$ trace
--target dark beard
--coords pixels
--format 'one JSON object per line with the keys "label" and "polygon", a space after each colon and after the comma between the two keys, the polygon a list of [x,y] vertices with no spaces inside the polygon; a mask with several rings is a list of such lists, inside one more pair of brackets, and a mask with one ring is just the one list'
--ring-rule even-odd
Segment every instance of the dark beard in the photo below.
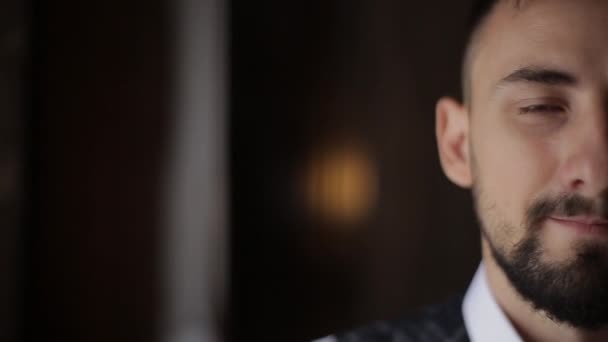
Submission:
{"label": "dark beard", "polygon": [[508,255],[496,247],[483,228],[482,230],[496,261],[519,294],[537,310],[545,312],[550,319],[576,327],[591,330],[597,329],[608,324],[608,245],[595,242],[580,243],[574,246],[575,252],[571,259],[560,263],[548,263],[542,261],[543,249],[538,236],[538,225],[550,214],[556,213],[571,215],[591,212],[592,204],[587,200],[573,195],[553,200],[540,200],[527,212],[528,224],[526,237]]}

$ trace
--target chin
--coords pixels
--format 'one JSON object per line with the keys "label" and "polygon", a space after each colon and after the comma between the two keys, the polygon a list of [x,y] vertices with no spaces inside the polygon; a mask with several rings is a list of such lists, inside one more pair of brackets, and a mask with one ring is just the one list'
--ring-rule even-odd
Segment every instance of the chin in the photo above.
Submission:
{"label": "chin", "polygon": [[535,309],[543,312],[550,318],[557,322],[589,330],[596,330],[608,325],[608,250],[605,243],[582,240],[571,243],[566,254],[559,255],[548,255],[551,249],[543,243],[538,236],[530,236],[517,245],[507,256],[489,243],[495,260],[520,295]]}

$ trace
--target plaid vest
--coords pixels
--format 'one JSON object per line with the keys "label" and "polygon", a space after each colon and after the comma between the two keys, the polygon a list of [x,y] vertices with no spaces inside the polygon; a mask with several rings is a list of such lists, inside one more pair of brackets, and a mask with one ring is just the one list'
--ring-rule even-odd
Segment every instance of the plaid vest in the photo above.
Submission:
{"label": "plaid vest", "polygon": [[395,321],[383,321],[377,322],[365,327],[341,334],[335,335],[336,342],[469,342],[469,338],[466,331],[462,314],[462,303],[463,297],[459,296],[443,304],[427,307],[414,314]]}

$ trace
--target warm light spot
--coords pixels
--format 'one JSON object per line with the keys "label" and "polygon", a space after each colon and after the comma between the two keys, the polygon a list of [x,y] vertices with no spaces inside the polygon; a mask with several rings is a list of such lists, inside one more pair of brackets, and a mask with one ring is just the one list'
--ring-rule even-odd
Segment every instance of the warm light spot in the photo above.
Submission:
{"label": "warm light spot", "polygon": [[375,204],[377,192],[377,174],[376,169],[369,156],[363,149],[352,146],[344,146],[331,148],[314,155],[310,163],[306,177],[306,196],[308,204],[315,215],[339,223],[355,223],[368,215]]}

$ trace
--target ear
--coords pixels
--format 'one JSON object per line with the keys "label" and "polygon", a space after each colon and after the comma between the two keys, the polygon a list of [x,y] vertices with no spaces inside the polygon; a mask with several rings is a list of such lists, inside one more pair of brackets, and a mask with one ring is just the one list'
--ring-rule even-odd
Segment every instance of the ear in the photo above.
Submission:
{"label": "ear", "polygon": [[461,187],[466,188],[470,188],[472,184],[471,166],[469,146],[469,116],[466,108],[456,100],[447,97],[443,97],[437,102],[436,109],[436,136],[440,160],[442,168],[445,174],[452,182]]}

